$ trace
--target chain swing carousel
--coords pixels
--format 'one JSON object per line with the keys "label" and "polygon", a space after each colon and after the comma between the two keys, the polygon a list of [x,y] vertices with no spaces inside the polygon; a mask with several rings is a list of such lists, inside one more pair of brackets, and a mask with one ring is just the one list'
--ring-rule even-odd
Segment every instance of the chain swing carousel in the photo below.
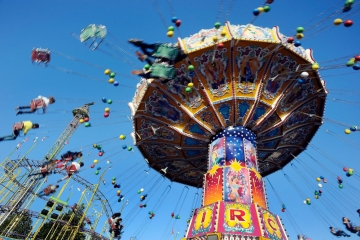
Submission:
{"label": "chain swing carousel", "polygon": [[187,58],[175,64],[175,77],[166,83],[154,78],[143,78],[138,85],[135,95],[129,106],[132,112],[135,144],[153,169],[163,174],[172,181],[203,189],[202,207],[194,210],[184,239],[239,239],[288,239],[279,217],[269,211],[266,200],[265,187],[262,178],[282,168],[304,150],[322,123],[320,118],[313,116],[323,116],[327,92],[325,85],[318,72],[319,65],[314,60],[311,49],[305,49],[296,41],[281,34],[278,27],[264,28],[251,25],[231,25],[228,21],[224,26],[216,25],[215,28],[203,30],[191,36],[177,41],[178,46],[187,54]]}

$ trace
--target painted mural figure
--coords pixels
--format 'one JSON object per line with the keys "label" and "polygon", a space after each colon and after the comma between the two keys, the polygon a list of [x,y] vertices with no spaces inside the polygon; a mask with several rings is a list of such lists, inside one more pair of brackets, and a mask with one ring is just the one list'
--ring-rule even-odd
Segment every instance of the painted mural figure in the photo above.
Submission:
{"label": "painted mural figure", "polygon": [[210,63],[210,62],[205,64],[205,74],[207,78],[211,85],[211,88],[214,89],[218,89],[221,85],[225,83],[224,68],[224,66],[219,59],[217,59],[213,61],[215,62]]}
{"label": "painted mural figure", "polygon": [[148,111],[154,116],[159,117],[163,117],[174,122],[178,122],[179,121],[181,117],[181,113],[176,110],[175,107],[171,106],[169,102],[164,98],[155,94],[152,95],[146,103],[146,111]]}
{"label": "painted mural figure", "polygon": [[216,146],[215,144],[212,150],[212,156],[211,154],[212,161],[212,165],[217,165],[222,166],[224,162],[225,158],[224,159],[224,154],[221,148],[222,146],[220,144],[216,144]]}
{"label": "painted mural figure", "polygon": [[275,97],[276,94],[281,87],[283,83],[288,77],[288,73],[290,72],[281,65],[277,65],[273,67],[272,68],[271,75],[271,79],[268,79],[266,84],[265,91],[266,95],[270,95],[271,97]]}
{"label": "painted mural figure", "polygon": [[210,152],[209,156],[211,157],[211,164],[210,168],[211,168],[215,165],[217,165],[221,166],[225,165],[225,144],[224,139],[220,138],[216,140],[211,144]]}
{"label": "painted mural figure", "polygon": [[240,83],[254,83],[256,79],[256,73],[258,70],[260,66],[258,59],[250,57],[251,56],[246,56],[246,57],[238,59],[238,63],[237,64],[240,71]]}
{"label": "painted mural figure", "polygon": [[241,203],[243,199],[243,197],[246,193],[246,185],[247,185],[245,177],[241,173],[240,177],[236,175],[232,175],[229,182],[230,188],[231,190],[228,196],[228,199],[232,201],[237,203]]}

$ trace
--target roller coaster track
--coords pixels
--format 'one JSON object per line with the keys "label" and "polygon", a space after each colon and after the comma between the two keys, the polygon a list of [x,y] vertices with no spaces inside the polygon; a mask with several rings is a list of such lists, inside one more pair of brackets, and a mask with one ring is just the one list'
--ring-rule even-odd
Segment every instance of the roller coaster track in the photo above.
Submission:
{"label": "roller coaster track", "polygon": [[[104,209],[108,220],[111,216],[112,216],[113,212],[111,207],[107,199],[103,193],[99,190],[98,189],[95,193],[95,197],[104,204],[105,208]],[[71,178],[76,182],[86,187],[91,191],[95,190],[94,189],[94,185],[78,175],[74,174],[73,174]],[[43,164],[39,161],[35,160],[27,160],[31,162],[31,166],[34,167],[39,167]],[[28,167],[27,163],[20,162],[18,166],[21,167]],[[20,186],[18,187],[25,187],[15,180],[14,182]],[[60,174],[67,175],[66,171],[61,171]],[[44,200],[48,201],[48,199],[43,197],[39,197]],[[11,160],[14,162],[19,161],[18,159],[14,160]],[[31,193],[36,195],[34,192],[30,191]],[[69,207],[71,206],[66,206]]]}
{"label": "roller coaster track", "polygon": [[[45,217],[39,213],[28,209],[17,209],[12,213],[19,214],[20,214],[31,217],[32,218],[47,218]],[[85,228],[81,228],[80,227],[79,232],[85,232],[93,236],[95,236],[101,239],[105,240],[109,240],[109,239],[99,234],[92,230]],[[0,205],[0,211],[1,213],[5,213],[11,211],[13,207],[11,206],[4,205]],[[49,218],[53,222],[59,223],[64,225],[68,225],[72,227],[76,227],[76,226],[68,224],[67,222],[62,220],[57,220]],[[11,234],[19,236],[24,238],[25,240],[26,235],[24,235],[18,234],[14,232],[10,232]],[[36,238],[39,239],[41,238]]]}

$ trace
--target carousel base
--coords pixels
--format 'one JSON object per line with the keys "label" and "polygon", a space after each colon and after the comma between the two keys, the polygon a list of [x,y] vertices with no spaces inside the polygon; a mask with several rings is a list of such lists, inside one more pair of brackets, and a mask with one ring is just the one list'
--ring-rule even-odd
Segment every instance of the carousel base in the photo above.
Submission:
{"label": "carousel base", "polygon": [[269,239],[276,240],[288,240],[287,236],[280,220],[279,216],[276,215],[261,207],[255,203],[247,204],[219,201],[214,203],[195,209],[187,230],[186,237],[184,240],[202,239],[211,240],[265,240]]}

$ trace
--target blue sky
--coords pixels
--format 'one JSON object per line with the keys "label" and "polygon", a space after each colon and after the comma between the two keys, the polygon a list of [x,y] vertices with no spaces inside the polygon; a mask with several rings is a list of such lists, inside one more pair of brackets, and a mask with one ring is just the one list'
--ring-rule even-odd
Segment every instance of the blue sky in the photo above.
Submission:
{"label": "blue sky", "polygon": [[[79,175],[96,184],[99,178],[89,166],[95,158],[100,160],[101,171],[107,167],[106,160],[110,159],[113,167],[105,175],[107,183],[99,187],[109,200],[114,210],[120,210],[121,204],[117,203],[116,191],[110,183],[111,177],[116,176],[129,202],[123,212],[125,227],[124,240],[136,235],[140,239],[169,239],[172,228],[182,236],[192,207],[199,206],[200,201],[195,201],[202,191],[191,187],[187,188],[180,184],[172,183],[170,193],[165,193],[170,181],[160,179],[158,173],[151,170],[148,176],[144,170],[148,169],[139,151],[134,146],[134,152],[120,151],[122,145],[132,146],[131,138],[132,124],[127,117],[131,114],[126,104],[132,99],[138,79],[130,77],[130,70],[143,67],[133,54],[137,50],[125,42],[130,38],[138,38],[150,42],[174,42],[175,38],[170,39],[165,35],[174,13],[182,22],[179,33],[184,37],[213,26],[216,21],[228,20],[234,24],[246,24],[253,20],[252,10],[261,5],[262,1],[233,1],[233,8],[228,12],[229,1],[171,1],[159,0],[159,13],[152,1],[121,1],[111,0],[101,1],[85,0],[71,1],[0,1],[0,25],[2,32],[0,39],[0,91],[2,98],[0,102],[0,135],[10,135],[12,124],[18,121],[29,120],[40,124],[40,129],[29,131],[29,140],[12,157],[23,154],[32,146],[32,139],[47,137],[28,154],[29,159],[41,159],[72,118],[71,110],[88,102],[95,102],[90,111],[92,128],[80,126],[63,151],[83,149],[86,168]],[[344,127],[326,120],[311,142],[317,148],[326,153],[327,158],[310,146],[299,157],[302,163],[293,162],[295,166],[286,166],[283,170],[268,177],[276,192],[267,184],[267,192],[271,211],[281,216],[287,232],[293,240],[300,231],[313,239],[331,239],[328,229],[329,225],[342,228],[341,217],[345,215],[360,226],[360,220],[355,212],[359,205],[359,176],[348,178],[339,166],[352,167],[356,173],[360,168],[358,160],[360,136],[358,132],[347,135],[343,134]],[[351,125],[359,125],[359,95],[354,93],[360,88],[357,74],[350,67],[320,71],[330,92],[325,111],[325,118]],[[338,10],[343,1],[314,1],[276,0],[271,6],[271,11],[256,18],[254,25],[265,27],[279,26],[282,33],[292,35],[298,26],[308,27],[322,20],[333,11],[323,13],[326,9],[336,4]],[[319,63],[350,55],[359,54],[359,18],[354,11],[353,26],[349,28],[331,26],[332,20],[343,15],[336,15],[330,18],[322,25],[312,30],[319,33],[303,41],[303,47],[314,49],[314,57]],[[81,29],[92,23],[106,25],[108,33],[107,39],[126,51],[125,55],[103,43],[98,50],[92,51],[70,34],[80,34]],[[14,107],[27,104],[37,95],[54,96],[56,101],[45,115],[38,114],[15,116]],[[50,66],[45,68],[31,63],[30,52],[33,47],[48,48],[53,51]],[[102,69],[80,63],[61,56],[59,53],[86,61],[117,72],[116,80],[127,87],[109,85]],[[2,142],[0,146],[0,159],[4,159],[22,138],[15,141]],[[325,176],[329,182],[323,188],[323,196],[318,200],[314,199],[318,176]],[[149,191],[148,208],[139,210],[140,203],[137,192],[141,188]],[[81,193],[75,189],[82,186],[76,183],[71,183],[73,190],[66,189],[62,199],[74,191],[69,203],[76,201]],[[104,140],[105,156],[100,158],[90,145]],[[53,67],[60,67],[81,74],[104,80],[103,82],[58,70]],[[339,190],[336,181],[337,174],[344,178],[344,188]],[[31,208],[39,213],[45,203],[39,200]],[[181,220],[172,220],[170,214],[175,210],[181,215]],[[111,115],[106,120],[103,116],[104,107],[110,107]],[[148,220],[148,211],[152,210],[150,206],[156,209],[153,220]],[[307,206],[302,203],[306,197],[312,198],[312,206]],[[101,102],[102,97],[114,100],[110,106]],[[127,134],[126,140],[120,141],[117,137],[121,134]],[[286,213],[281,212],[282,202],[288,207]],[[326,62],[325,66],[348,61],[344,59],[339,62]],[[106,218],[102,217],[98,228],[99,232]],[[49,181],[56,181],[59,176],[53,176]],[[291,183],[284,177],[284,173],[291,179]],[[328,30],[320,31],[325,26],[330,26]]]}

